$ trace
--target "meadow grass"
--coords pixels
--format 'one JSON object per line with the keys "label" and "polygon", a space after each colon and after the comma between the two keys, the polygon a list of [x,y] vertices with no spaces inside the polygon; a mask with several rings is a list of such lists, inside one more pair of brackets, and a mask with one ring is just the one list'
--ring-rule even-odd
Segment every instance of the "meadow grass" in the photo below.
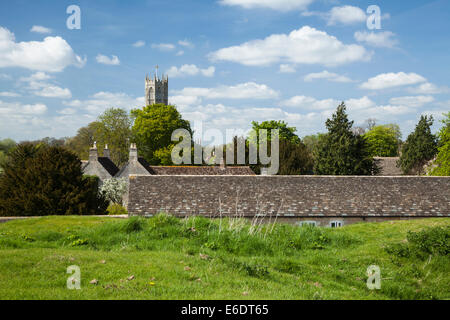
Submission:
{"label": "meadow grass", "polygon": [[[263,225],[255,230],[251,223],[229,219],[214,220],[201,217],[180,219],[164,214],[147,219],[139,218],[122,219],[90,217],[48,217],[11,221],[0,225],[0,299],[284,299],[450,299],[450,258],[447,252],[438,254],[430,253],[425,256],[404,255],[388,248],[405,245],[408,231],[416,232],[433,227],[442,227],[448,234],[450,218],[401,221],[353,225],[338,229],[293,226],[285,224]],[[378,265],[381,269],[382,285],[380,290],[369,290],[366,285],[367,276],[366,271],[369,265]],[[66,288],[67,275],[66,270],[72,264],[81,268],[81,290],[70,290]],[[95,278],[98,284],[89,284]]]}

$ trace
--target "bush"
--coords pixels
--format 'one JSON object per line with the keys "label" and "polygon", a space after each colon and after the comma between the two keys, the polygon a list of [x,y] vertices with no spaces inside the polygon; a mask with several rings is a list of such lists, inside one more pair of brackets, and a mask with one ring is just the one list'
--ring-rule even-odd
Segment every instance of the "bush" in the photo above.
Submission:
{"label": "bush", "polygon": [[113,179],[108,179],[104,181],[100,189],[100,191],[103,195],[110,203],[123,205],[123,197],[127,191],[128,187],[127,179],[125,178],[115,179],[117,178],[111,178]]}
{"label": "bush", "polygon": [[9,155],[8,159],[4,164],[4,172],[0,177],[0,216],[33,216],[56,215],[81,215],[104,214],[107,207],[107,202],[98,192],[98,177],[83,176],[80,160],[72,153],[61,147],[56,147],[40,144],[23,143],[18,145]]}
{"label": "bush", "polygon": [[450,227],[434,227],[423,230],[419,232],[408,232],[407,239],[411,246],[412,251],[416,253],[417,256],[439,255],[444,256],[450,254]]}
{"label": "bush", "polygon": [[128,213],[125,207],[121,206],[123,205],[113,203],[109,205],[107,211],[109,216],[110,215],[128,215]]}
{"label": "bush", "polygon": [[143,230],[145,225],[145,221],[144,218],[136,217],[131,217],[124,223],[123,228],[126,233],[130,233],[142,231]]}
{"label": "bush", "polygon": [[386,252],[400,258],[407,258],[413,256],[422,259],[429,257],[430,255],[443,256],[450,254],[450,227],[433,227],[417,232],[408,231],[407,236],[408,243],[398,243],[390,244],[385,248]]}

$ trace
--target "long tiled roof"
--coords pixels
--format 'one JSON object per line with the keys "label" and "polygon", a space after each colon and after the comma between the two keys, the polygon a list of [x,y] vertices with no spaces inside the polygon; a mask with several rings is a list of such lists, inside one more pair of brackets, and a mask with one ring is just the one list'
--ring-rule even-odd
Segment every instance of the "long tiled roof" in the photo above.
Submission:
{"label": "long tiled roof", "polygon": [[150,166],[150,169],[154,175],[256,175],[249,167],[243,166],[237,166],[233,167],[227,166],[223,167],[217,166]]}
{"label": "long tiled roof", "polygon": [[379,174],[381,176],[401,176],[402,174],[402,170],[397,165],[397,161],[400,159],[397,157],[375,157],[374,159],[376,160],[378,165],[380,166],[381,170]]}

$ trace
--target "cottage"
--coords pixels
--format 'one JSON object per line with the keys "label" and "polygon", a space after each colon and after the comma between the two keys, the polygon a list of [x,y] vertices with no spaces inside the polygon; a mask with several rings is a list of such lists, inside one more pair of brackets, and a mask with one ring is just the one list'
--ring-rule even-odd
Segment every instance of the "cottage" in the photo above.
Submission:
{"label": "cottage", "polygon": [[86,162],[82,162],[82,170],[85,175],[89,175],[98,176],[101,185],[104,180],[110,179],[116,176],[119,171],[119,169],[110,158],[110,152],[107,145],[105,147],[103,153],[103,157],[99,157],[97,147],[95,142],[93,146],[89,149],[89,160]]}

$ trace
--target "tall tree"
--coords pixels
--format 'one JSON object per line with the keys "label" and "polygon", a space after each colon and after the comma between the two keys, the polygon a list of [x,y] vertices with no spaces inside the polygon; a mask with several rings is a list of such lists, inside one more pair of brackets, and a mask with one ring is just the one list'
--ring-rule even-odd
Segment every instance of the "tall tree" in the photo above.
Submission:
{"label": "tall tree", "polygon": [[320,140],[326,135],[322,133],[318,133],[318,134],[306,136],[302,138],[303,143],[305,144],[312,158],[315,159],[317,156],[318,151],[318,147],[320,144]]}
{"label": "tall tree", "polygon": [[381,125],[375,126],[366,133],[364,135],[369,147],[369,151],[372,156],[385,157],[394,157],[398,156],[399,146],[401,139],[401,132],[399,126],[395,124],[391,124],[387,125]]}
{"label": "tall tree", "polygon": [[282,139],[287,140],[294,143],[300,143],[300,138],[295,134],[296,128],[294,127],[289,127],[287,123],[283,121],[278,121],[272,120],[270,121],[266,121],[259,123],[255,121],[252,122],[252,128],[255,132],[258,139],[259,137],[259,130],[264,129],[268,130],[267,135],[269,142],[271,139],[270,130],[279,129],[279,136],[280,140]]}
{"label": "tall tree", "polygon": [[444,125],[440,130],[438,135],[439,139],[439,144],[437,157],[435,162],[436,168],[433,168],[432,175],[439,176],[450,176],[450,112],[444,115],[447,117],[441,121]]}
{"label": "tall tree", "polygon": [[0,141],[0,173],[2,173],[3,172],[2,165],[7,159],[7,156],[8,154],[16,145],[15,141],[11,139],[5,139]]}
{"label": "tall tree", "polygon": [[294,143],[288,140],[281,139],[279,149],[280,154],[279,159],[280,167],[277,175],[304,175],[313,173],[313,158],[305,144],[301,142],[297,143]]}
{"label": "tall tree", "polygon": [[82,159],[88,159],[89,149],[93,144],[96,141],[101,155],[102,150],[107,144],[110,151],[111,159],[116,165],[120,166],[126,163],[128,159],[132,120],[129,114],[124,109],[116,108],[109,108],[98,117],[97,121],[91,123],[87,126],[79,129],[76,136],[67,140],[66,147],[77,154]]}
{"label": "tall tree", "polygon": [[77,135],[71,138],[66,141],[65,147],[76,154],[80,159],[87,160],[89,156],[89,148],[93,146],[94,142],[98,140],[96,135],[98,124],[97,122],[91,122],[85,127],[78,129]]}
{"label": "tall tree", "polygon": [[140,153],[149,163],[154,165],[167,164],[171,164],[170,154],[175,144],[171,141],[172,133],[178,129],[186,129],[192,137],[193,133],[189,121],[183,119],[181,115],[174,106],[161,104],[155,104],[153,105],[144,107],[143,109],[138,109],[132,110],[131,114],[134,119],[134,123],[132,130],[133,139],[136,143]]}
{"label": "tall tree", "polygon": [[317,157],[314,170],[317,175],[371,175],[377,173],[378,169],[372,157],[369,152],[368,146],[363,137],[357,135],[352,132],[353,121],[349,121],[346,112],[346,107],[344,103],[341,103],[332,117],[326,121],[326,125],[328,132],[320,141],[318,148]]}
{"label": "tall tree", "polygon": [[128,161],[129,151],[129,146],[131,135],[131,131],[132,121],[127,111],[119,108],[110,108],[98,117],[96,128],[96,136],[99,147],[104,148],[106,144],[110,150],[111,160],[119,166],[123,165]]}
{"label": "tall tree", "polygon": [[4,166],[4,172],[0,177],[0,216],[82,215],[97,214],[102,214],[106,211],[107,203],[98,192],[98,179],[83,176],[80,159],[63,147],[52,147],[42,143],[38,144],[24,143],[17,146],[10,154]]}
{"label": "tall tree", "polygon": [[436,136],[431,133],[431,127],[433,124],[433,117],[424,116],[422,115],[416,127],[414,132],[410,134],[402,148],[399,162],[399,166],[401,167],[404,174],[424,174],[424,165],[429,161],[433,159],[437,152],[437,141]]}

